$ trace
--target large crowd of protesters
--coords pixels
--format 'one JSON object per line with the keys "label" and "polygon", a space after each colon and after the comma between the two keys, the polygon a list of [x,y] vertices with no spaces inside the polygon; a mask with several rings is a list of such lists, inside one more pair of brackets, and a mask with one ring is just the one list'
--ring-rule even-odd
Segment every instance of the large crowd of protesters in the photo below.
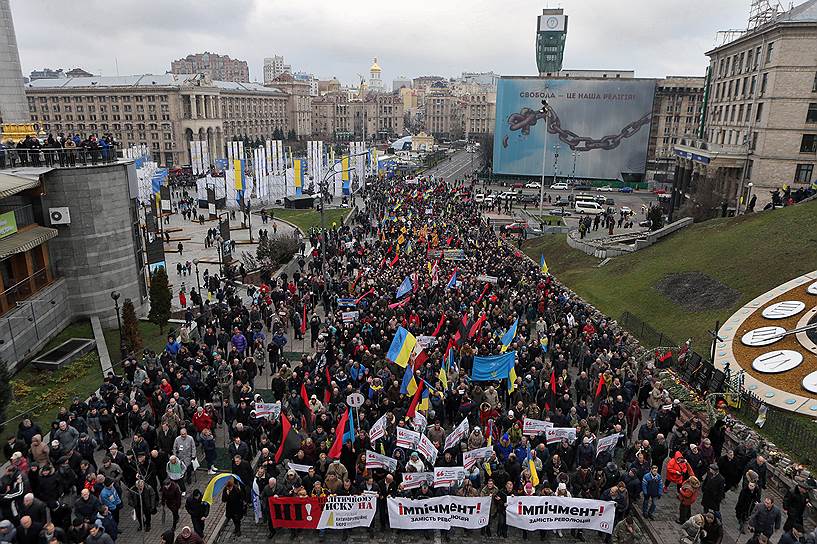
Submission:
{"label": "large crowd of protesters", "polygon": [[[636,363],[633,341],[613,323],[560,284],[512,244],[501,241],[472,200],[476,184],[422,178],[411,183],[386,181],[367,188],[359,211],[348,224],[311,234],[310,248],[294,274],[263,275],[263,284],[248,289],[216,276],[206,283],[213,296],[201,301],[195,340],[187,326],[169,340],[163,353],[128,358],[121,375],[110,374],[90,400],[76,398],[47,429],[25,420],[7,439],[3,451],[11,461],[0,479],[0,544],[110,544],[117,539],[121,516],[134,516],[140,531],[160,530],[163,543],[200,544],[210,508],[191,483],[194,470],[237,474],[217,497],[237,536],[253,507],[249,483],[256,482],[270,539],[276,536],[267,504],[270,497],[376,494],[378,512],[370,530],[389,531],[387,497],[491,496],[490,518],[481,536],[532,538],[536,533],[508,528],[504,507],[512,495],[538,495],[602,499],[616,504],[613,534],[572,531],[573,539],[629,543],[646,541],[633,513],[652,518],[666,493],[679,496],[678,537],[683,544],[719,544],[723,537],[721,505],[726,493],[738,493],[736,513],[752,544],[765,544],[776,533],[783,544],[817,541],[802,525],[813,480],[801,480],[780,505],[767,492],[766,461],[745,443],[728,449],[723,420],[708,427],[696,418],[682,419],[680,403],[663,387],[650,361]],[[396,426],[422,431],[440,451],[434,467],[463,466],[463,452],[491,444],[493,455],[469,469],[465,478],[449,487],[404,489],[403,473],[429,471],[433,466],[417,451],[396,446]],[[386,357],[398,326],[426,339],[425,360],[416,366],[414,379],[430,391],[424,423],[407,415],[412,396],[401,392],[405,370]],[[511,393],[505,380],[478,383],[470,379],[475,357],[502,353],[502,336],[518,320],[517,334],[507,348],[516,352],[516,382]],[[329,457],[349,393],[361,393],[366,401],[355,413],[355,438],[344,443],[338,457]],[[557,427],[575,427],[577,439],[548,444],[545,435],[524,436],[523,418],[551,421]],[[254,402],[279,402],[297,437],[280,457],[283,418],[255,417]],[[364,451],[372,450],[397,460],[396,471],[366,468]],[[290,359],[290,324],[310,347],[299,359]],[[444,450],[445,438],[466,417],[471,429],[461,441]],[[385,435],[371,444],[368,430],[384,413],[389,421]],[[618,434],[616,448],[596,454],[596,438]],[[465,260],[447,260],[430,255],[440,248],[462,250]],[[408,276],[412,283],[410,298],[395,299],[395,291]],[[356,300],[357,316],[343,320],[344,298]],[[182,507],[191,515],[191,526],[178,527]],[[163,525],[156,520],[159,507],[172,513]],[[217,445],[229,443],[220,458]],[[445,380],[439,373],[447,356]],[[453,358],[446,352],[455,338]],[[289,463],[309,468],[297,472]]]}

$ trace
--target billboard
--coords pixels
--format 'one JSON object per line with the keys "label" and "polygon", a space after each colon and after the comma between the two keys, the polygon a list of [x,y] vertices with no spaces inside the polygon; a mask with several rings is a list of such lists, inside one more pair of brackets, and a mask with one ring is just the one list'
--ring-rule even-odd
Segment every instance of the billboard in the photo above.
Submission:
{"label": "billboard", "polygon": [[573,173],[575,152],[575,176],[581,178],[622,179],[622,174],[643,174],[645,170],[655,87],[655,80],[639,79],[577,79],[501,78],[498,85],[493,165],[494,172],[500,174],[542,176],[545,116],[540,112],[543,99],[547,99],[551,112],[547,140],[546,177],[554,176],[554,165],[557,177],[569,177]]}

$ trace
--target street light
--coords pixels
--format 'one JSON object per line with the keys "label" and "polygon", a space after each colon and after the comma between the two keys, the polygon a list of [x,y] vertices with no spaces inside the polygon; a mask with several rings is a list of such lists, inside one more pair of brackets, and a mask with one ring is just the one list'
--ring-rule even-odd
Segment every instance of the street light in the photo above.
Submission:
{"label": "street light", "polygon": [[127,351],[124,338],[122,334],[122,330],[120,312],[120,308],[118,302],[121,295],[118,291],[112,291],[110,295],[113,300],[115,304],[115,308],[117,319],[118,328],[120,343],[120,349],[121,359],[123,360],[127,358]]}
{"label": "street light", "polygon": [[195,268],[197,283],[197,291],[201,296],[201,287],[200,283],[199,268],[198,269],[199,260],[194,258],[193,263],[195,267]]}
{"label": "street light", "polygon": [[751,201],[752,195],[753,185],[752,181],[747,184],[748,190],[746,203],[744,207],[744,214],[748,212],[754,210],[749,210],[749,206]]}
{"label": "street light", "polygon": [[[540,112],[545,117],[543,118],[544,124],[544,136],[542,162],[542,168],[539,205],[539,219],[541,223],[543,212],[544,193],[545,181],[547,148],[548,134],[548,120],[550,109],[546,99],[541,101],[542,105]],[[548,88],[546,84],[545,91],[545,96],[547,96]]]}

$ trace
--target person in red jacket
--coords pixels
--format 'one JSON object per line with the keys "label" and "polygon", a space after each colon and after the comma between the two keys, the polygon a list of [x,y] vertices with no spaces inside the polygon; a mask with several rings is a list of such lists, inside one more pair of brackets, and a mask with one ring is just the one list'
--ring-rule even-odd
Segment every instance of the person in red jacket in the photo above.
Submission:
{"label": "person in red jacket", "polygon": [[673,457],[667,464],[667,474],[664,493],[668,491],[670,483],[675,483],[679,488],[688,479],[695,475],[691,467],[686,461],[680,451],[676,451]]}
{"label": "person in red jacket", "polygon": [[212,429],[213,423],[211,416],[206,412],[203,407],[199,406],[196,412],[192,418],[192,422],[199,434],[205,429]]}
{"label": "person in red jacket", "polygon": [[685,523],[691,516],[691,508],[697,499],[701,486],[700,482],[695,476],[691,476],[678,488],[679,510],[679,516],[678,523],[681,524]]}

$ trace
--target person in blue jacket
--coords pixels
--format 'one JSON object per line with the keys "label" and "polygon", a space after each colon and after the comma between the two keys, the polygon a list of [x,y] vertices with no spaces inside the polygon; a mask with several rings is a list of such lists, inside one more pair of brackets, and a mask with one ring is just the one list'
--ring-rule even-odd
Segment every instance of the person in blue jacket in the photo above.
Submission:
{"label": "person in blue jacket", "polygon": [[643,495],[642,514],[645,518],[654,519],[653,515],[656,509],[656,499],[660,499],[663,493],[662,479],[657,465],[653,465],[648,473],[646,473],[642,479],[642,491]]}

